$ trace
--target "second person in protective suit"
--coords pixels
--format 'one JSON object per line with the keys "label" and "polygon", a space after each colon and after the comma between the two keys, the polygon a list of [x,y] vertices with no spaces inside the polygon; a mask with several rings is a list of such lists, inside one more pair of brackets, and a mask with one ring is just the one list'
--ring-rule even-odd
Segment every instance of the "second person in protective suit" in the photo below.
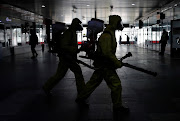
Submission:
{"label": "second person in protective suit", "polygon": [[55,74],[56,75],[54,75],[48,79],[46,83],[44,84],[43,89],[47,95],[50,95],[50,92],[55,85],[64,77],[68,70],[69,68],[75,75],[77,89],[78,94],[79,93],[84,89],[85,85],[84,79],[82,73],[82,71],[80,67],[77,63],[76,61],[77,57],[78,47],[77,40],[77,36],[76,31],[82,31],[83,27],[82,29],[81,23],[82,23],[78,18],[74,18],[76,19],[73,19],[71,25],[64,33],[61,39],[60,44],[60,50],[58,54],[59,56],[59,62],[57,70]]}
{"label": "second person in protective suit", "polygon": [[122,95],[122,89],[121,82],[116,72],[116,69],[122,67],[122,62],[117,59],[115,55],[117,44],[115,36],[115,30],[123,30],[123,26],[121,22],[122,22],[121,17],[117,15],[111,15],[109,18],[109,23],[103,33],[98,40],[97,51],[96,58],[95,56],[94,62],[94,66],[99,69],[94,71],[93,75],[87,83],[85,88],[78,96],[76,100],[77,103],[85,103],[85,101],[91,94],[100,84],[103,80],[104,79],[111,90],[111,96],[113,104],[113,110],[116,111],[120,111],[124,113],[128,113],[129,111],[129,109],[124,107],[122,104],[122,98],[121,93]]}

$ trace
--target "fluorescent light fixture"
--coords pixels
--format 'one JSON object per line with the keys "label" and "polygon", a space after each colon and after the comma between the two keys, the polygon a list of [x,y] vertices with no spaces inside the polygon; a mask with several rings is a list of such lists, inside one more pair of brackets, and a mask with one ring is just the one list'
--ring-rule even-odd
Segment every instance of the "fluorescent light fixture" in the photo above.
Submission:
{"label": "fluorescent light fixture", "polygon": [[176,7],[178,4],[173,5]]}
{"label": "fluorescent light fixture", "polygon": [[45,8],[45,5],[42,5],[42,8]]}
{"label": "fluorescent light fixture", "polygon": [[91,5],[87,5],[85,6],[89,6]]}
{"label": "fluorescent light fixture", "polygon": [[130,4],[134,6],[136,4]]}
{"label": "fluorescent light fixture", "polygon": [[2,22],[1,20],[0,23]]}

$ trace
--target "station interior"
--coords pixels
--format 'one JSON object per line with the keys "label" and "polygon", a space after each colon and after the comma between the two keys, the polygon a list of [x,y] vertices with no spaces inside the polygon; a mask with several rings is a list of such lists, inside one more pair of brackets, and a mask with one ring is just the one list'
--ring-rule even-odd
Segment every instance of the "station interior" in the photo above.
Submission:
{"label": "station interior", "polygon": [[[180,58],[180,0],[165,0],[161,1],[157,0],[1,0],[0,3],[0,90],[0,121],[180,121]],[[53,52],[54,47],[50,47],[49,43],[53,43],[55,32],[62,26],[68,28],[74,18],[78,18],[82,23],[83,27],[83,31],[77,31],[77,42],[79,48],[89,40],[88,34],[90,27],[89,21],[97,20],[103,23],[103,30],[109,23],[109,15],[120,15],[124,29],[121,31],[116,29],[115,36],[117,45],[116,56],[119,60],[128,53],[131,52],[132,56],[122,60],[124,62],[154,73],[150,74],[127,67],[118,68],[116,71],[121,81],[122,89],[122,98],[123,104],[129,108],[131,112],[127,116],[114,113],[112,108],[111,91],[104,80],[98,87],[97,87],[88,99],[89,109],[79,107],[75,101],[77,96],[76,84],[75,77],[72,71],[69,69],[65,76],[52,90],[52,96],[50,100],[47,97],[42,88],[43,84],[55,73],[58,66],[59,60],[57,53]],[[34,29],[38,38],[38,43],[36,50],[38,54],[37,58],[32,59],[31,46],[29,45],[30,39],[30,29]],[[82,64],[79,64],[81,68],[85,83],[89,81],[94,71],[94,70]],[[161,50],[161,45],[160,41],[162,36],[163,30],[167,31],[169,37],[165,49],[164,55],[158,55]],[[87,52],[81,51],[77,56],[77,58],[88,65],[93,66],[93,60],[85,58]],[[104,31],[98,31],[96,42],[103,32]],[[127,35],[129,38],[129,44],[127,41]]]}

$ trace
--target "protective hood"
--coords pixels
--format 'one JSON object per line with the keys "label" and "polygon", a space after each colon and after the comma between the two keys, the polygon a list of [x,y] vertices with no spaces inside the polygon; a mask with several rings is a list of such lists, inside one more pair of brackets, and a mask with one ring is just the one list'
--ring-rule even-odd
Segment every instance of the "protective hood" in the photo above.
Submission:
{"label": "protective hood", "polygon": [[71,27],[72,28],[77,31],[82,31],[83,29],[83,27],[81,23],[83,23],[77,18],[75,18],[72,20]]}
{"label": "protective hood", "polygon": [[117,15],[112,15],[110,16],[109,17],[109,25],[111,26],[116,30],[121,30],[122,31],[124,27],[123,26],[121,17]]}

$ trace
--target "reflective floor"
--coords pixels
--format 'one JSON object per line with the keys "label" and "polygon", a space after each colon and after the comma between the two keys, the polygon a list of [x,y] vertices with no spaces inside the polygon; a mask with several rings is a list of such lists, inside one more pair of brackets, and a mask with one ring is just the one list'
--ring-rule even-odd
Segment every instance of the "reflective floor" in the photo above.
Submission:
{"label": "reflective floor", "polygon": [[[180,58],[172,59],[168,54],[163,57],[158,55],[158,52],[136,47],[133,45],[128,46],[126,45],[122,45],[117,47],[117,57],[120,58],[130,51],[134,56],[125,59],[124,62],[158,73],[157,77],[154,77],[145,73],[141,72],[125,67],[118,69],[117,72],[121,80],[123,89],[122,98],[124,105],[130,107],[130,113],[127,117],[113,112],[110,91],[104,80],[101,84],[93,93],[88,100],[90,105],[89,109],[78,106],[75,102],[77,94],[74,74],[69,70],[64,79],[60,81],[56,87],[52,90],[53,94],[52,98],[48,99],[42,90],[42,86],[49,77],[55,73],[59,59],[54,55],[47,52],[38,51],[38,55],[37,59],[31,60],[31,53],[23,54],[12,57],[6,57],[0,60],[0,121],[180,121]],[[86,83],[89,79],[94,71],[82,65],[81,66]],[[78,58],[89,64],[93,62],[89,61],[89,60]],[[79,55],[85,55],[82,51]]]}

